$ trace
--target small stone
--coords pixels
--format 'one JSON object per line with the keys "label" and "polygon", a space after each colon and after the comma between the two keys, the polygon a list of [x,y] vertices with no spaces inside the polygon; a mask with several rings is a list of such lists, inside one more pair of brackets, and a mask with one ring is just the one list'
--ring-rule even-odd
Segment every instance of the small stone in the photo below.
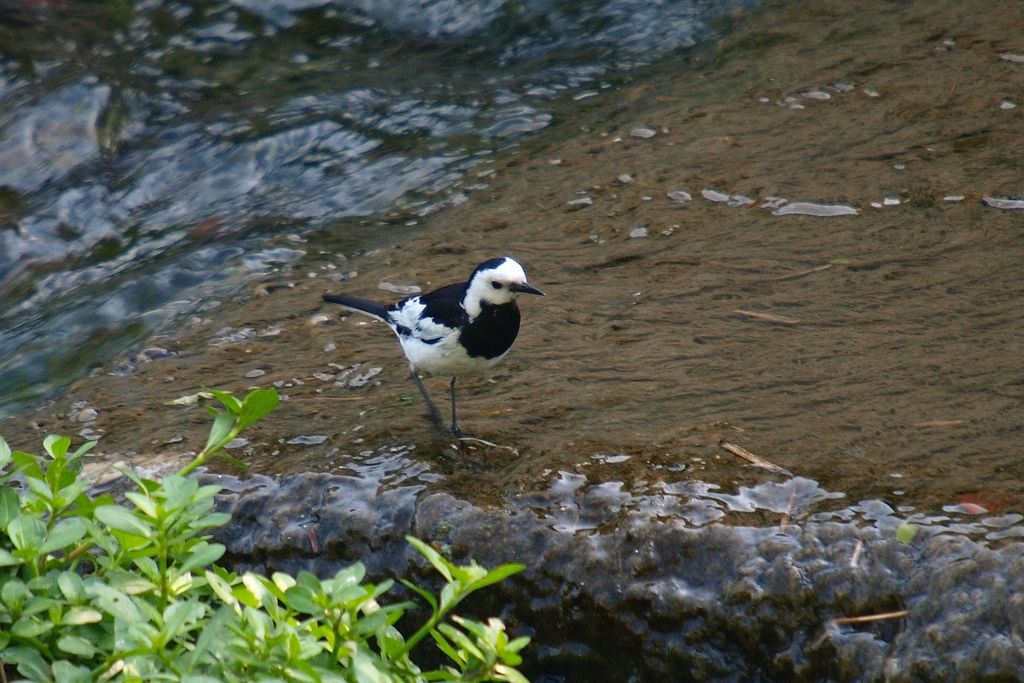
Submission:
{"label": "small stone", "polygon": [[1008,99],[1004,99],[1000,105],[1000,110],[1011,110],[1016,108],[1018,106],[1014,102]]}
{"label": "small stone", "polygon": [[944,201],[953,203],[957,202],[961,202],[967,199],[965,195],[960,194],[958,195],[948,195],[942,198]]}
{"label": "small stone", "polygon": [[616,177],[617,181],[623,184],[627,184],[632,183],[634,179],[631,175],[627,174],[621,174]]}
{"label": "small stone", "polygon": [[635,227],[630,231],[629,236],[631,239],[646,238],[648,235],[648,227],[644,225],[640,225]]}
{"label": "small stone", "polygon": [[690,193],[684,190],[675,190],[667,193],[667,197],[678,204],[684,204],[692,200]]}
{"label": "small stone", "polygon": [[1000,55],[1000,59],[1013,63],[1017,63],[1024,64],[1024,54],[1016,53],[1011,53],[1007,52]]}
{"label": "small stone", "polygon": [[292,445],[320,445],[327,441],[327,435],[299,435],[287,440],[286,443]]}
{"label": "small stone", "polygon": [[332,381],[335,379],[335,375],[330,373],[317,372],[313,373],[313,377],[321,381]]}
{"label": "small stone", "polygon": [[863,93],[869,97],[876,98],[880,97],[880,93],[876,90],[865,88]]}
{"label": "small stone", "polygon": [[98,411],[93,408],[84,408],[78,413],[76,417],[77,421],[84,423],[93,421],[97,419],[98,415]]}
{"label": "small stone", "polygon": [[658,133],[656,131],[650,128],[642,127],[633,129],[630,133],[630,135],[635,138],[647,139],[653,137]]}
{"label": "small stone", "polygon": [[559,158],[552,158],[548,160],[548,164],[555,166],[561,165],[563,162],[563,160]]}
{"label": "small stone", "polygon": [[893,206],[900,205],[902,201],[898,198],[892,197],[885,197],[882,202],[884,206]]}
{"label": "small stone", "polygon": [[165,444],[174,444],[179,443],[183,441],[183,437],[179,434],[175,434],[175,435],[171,437],[163,442]]}
{"label": "small stone", "polygon": [[249,444],[249,440],[243,437],[237,437],[226,444],[223,448],[226,450],[231,450],[235,449],[242,448]]}
{"label": "small stone", "polygon": [[577,210],[593,205],[593,199],[588,196],[584,196],[568,201],[567,206],[572,210]]}
{"label": "small stone", "polygon": [[337,345],[333,342],[328,342],[323,348],[324,353],[329,353],[333,351],[337,348]]}
{"label": "small stone", "polygon": [[831,100],[831,95],[827,92],[817,88],[806,90],[801,92],[802,96],[808,99],[821,100]]}
{"label": "small stone", "polygon": [[253,379],[261,377],[267,373],[261,369],[254,369],[245,373],[245,377],[249,379]]}
{"label": "small stone", "polygon": [[407,296],[420,293],[422,291],[420,287],[416,285],[405,285],[397,284],[386,281],[379,282],[378,288],[384,291],[404,296]]}

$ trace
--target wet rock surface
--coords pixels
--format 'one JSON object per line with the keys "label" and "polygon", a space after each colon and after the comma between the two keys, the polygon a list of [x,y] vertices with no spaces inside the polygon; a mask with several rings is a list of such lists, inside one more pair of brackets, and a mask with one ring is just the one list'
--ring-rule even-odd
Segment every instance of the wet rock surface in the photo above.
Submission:
{"label": "wet rock surface", "polygon": [[[801,478],[749,487],[734,494],[716,492],[700,482],[682,482],[646,495],[623,492],[621,484],[563,472],[545,491],[509,496],[500,506],[479,506],[430,488],[440,478],[403,460],[407,453],[377,453],[364,460],[357,477],[317,474],[257,477],[241,482],[225,476],[207,475],[229,491],[220,501],[233,520],[218,535],[239,568],[330,573],[359,559],[377,576],[415,575],[422,570],[402,538],[409,533],[428,540],[455,558],[489,563],[525,562],[528,572],[474,601],[470,609],[503,614],[517,630],[534,636],[527,669],[536,680],[648,681],[653,680],[945,680],[954,669],[957,678],[1012,677],[1024,664],[1024,652],[1015,644],[1019,609],[1014,596],[1024,588],[1024,544],[993,546],[983,535],[1006,520],[951,525],[951,519],[913,515],[921,530],[909,545],[895,539],[894,530],[906,516],[875,500],[832,511],[820,511],[826,501],[842,497]],[[904,611],[889,619],[847,625],[835,619]],[[382,484],[398,470],[409,478]]]}

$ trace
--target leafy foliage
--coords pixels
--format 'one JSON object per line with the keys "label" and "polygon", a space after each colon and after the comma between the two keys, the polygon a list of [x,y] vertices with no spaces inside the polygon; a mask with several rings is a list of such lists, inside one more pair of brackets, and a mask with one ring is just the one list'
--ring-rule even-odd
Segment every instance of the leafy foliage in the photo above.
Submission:
{"label": "leafy foliage", "polygon": [[[446,580],[439,597],[406,581],[402,581],[431,607],[428,620],[407,640],[395,625],[415,604],[385,601],[393,582],[369,583],[359,562],[324,580],[304,571],[294,577],[278,572],[268,578],[252,572],[239,575],[215,564],[226,548],[210,541],[209,531],[229,520],[226,514],[213,512],[218,486],[203,486],[184,475],[236,436],[241,429],[266,415],[277,403],[276,392],[260,390],[241,400],[220,391],[214,394],[226,410],[217,412],[206,449],[186,469],[159,482],[124,472],[135,484],[122,505],[108,494],[92,497],[79,475],[90,442],[72,452],[69,438],[50,436],[44,441],[45,457],[13,450],[0,437],[0,679],[9,680],[15,670],[24,680],[69,683],[92,681],[177,681],[197,683],[224,681],[349,681],[371,683],[394,681],[527,681],[516,669],[529,638],[509,639],[500,619],[479,623],[450,614],[467,595],[524,569],[522,565],[504,565],[489,571],[473,563],[458,567],[418,539],[407,539]],[[428,634],[451,663],[434,671],[422,671],[411,655]]]}

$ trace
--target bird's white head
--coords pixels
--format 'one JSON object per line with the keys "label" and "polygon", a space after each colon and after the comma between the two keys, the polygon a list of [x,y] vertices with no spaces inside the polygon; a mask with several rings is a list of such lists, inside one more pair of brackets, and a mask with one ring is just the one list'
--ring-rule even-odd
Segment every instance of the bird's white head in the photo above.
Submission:
{"label": "bird's white head", "polygon": [[475,269],[468,283],[463,300],[463,306],[470,318],[475,318],[481,312],[483,304],[496,305],[507,304],[515,299],[518,293],[526,293],[544,295],[541,291],[528,283],[525,271],[521,265],[510,257],[501,257],[484,262]]}

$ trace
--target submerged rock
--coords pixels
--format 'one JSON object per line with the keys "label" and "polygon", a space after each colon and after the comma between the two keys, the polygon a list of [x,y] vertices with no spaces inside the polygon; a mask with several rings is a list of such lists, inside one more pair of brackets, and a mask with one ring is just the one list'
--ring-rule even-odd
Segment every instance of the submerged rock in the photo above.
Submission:
{"label": "submerged rock", "polygon": [[[443,492],[424,490],[434,476],[405,452],[365,451],[343,476],[303,473],[276,479],[259,476],[245,482],[229,478],[220,504],[233,518],[218,534],[236,568],[327,573],[360,559],[376,577],[415,576],[417,581],[431,581],[403,538],[412,533],[462,561],[473,558],[485,565],[523,561],[526,573],[480,594],[473,607],[483,613],[502,612],[515,633],[529,633],[534,639],[524,668],[530,676],[592,681],[677,680],[681,672],[700,680],[880,679],[897,680],[943,679],[952,660],[965,680],[983,675],[1012,678],[1024,665],[1024,650],[997,645],[1009,641],[1016,608],[1006,597],[1024,591],[1024,544],[994,549],[963,534],[985,532],[982,524],[943,525],[950,519],[909,515],[921,531],[908,545],[895,538],[901,520],[890,507],[872,500],[834,512],[816,512],[837,495],[804,478],[741,488],[734,495],[695,480],[663,485],[641,495],[624,491],[621,482],[590,483],[584,474],[562,473],[543,491],[507,496],[500,505],[481,507]],[[863,624],[844,624],[836,618],[902,611],[905,615]],[[776,523],[759,524],[767,513],[781,515]]]}

